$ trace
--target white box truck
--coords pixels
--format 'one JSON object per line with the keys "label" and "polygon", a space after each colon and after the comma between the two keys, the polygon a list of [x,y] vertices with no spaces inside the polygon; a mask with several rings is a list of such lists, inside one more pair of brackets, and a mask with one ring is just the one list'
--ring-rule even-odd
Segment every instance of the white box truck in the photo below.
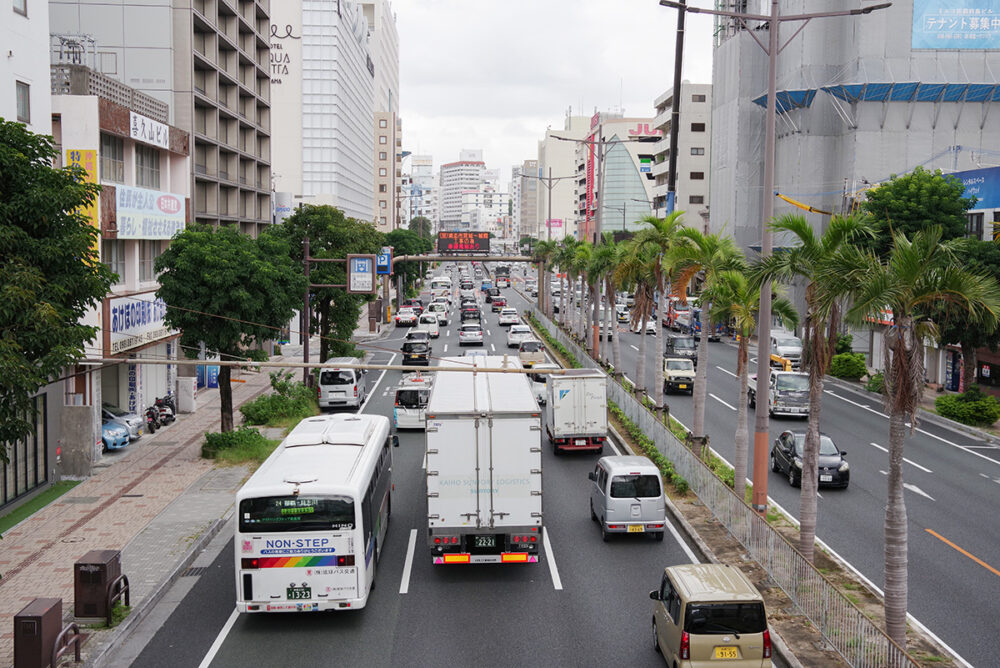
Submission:
{"label": "white box truck", "polygon": [[[527,376],[522,373],[479,373],[442,371],[448,366],[469,369],[468,358],[448,357],[442,358],[427,407],[426,430],[426,485],[428,528],[427,537],[433,564],[486,563],[537,563],[543,528],[541,430],[541,415]],[[523,368],[514,357],[489,356],[477,359],[477,368]]]}
{"label": "white box truck", "polygon": [[547,382],[546,429],[550,441],[556,454],[570,450],[583,450],[601,452],[608,435],[606,376],[599,371],[588,369],[567,369],[564,375],[550,375]]}

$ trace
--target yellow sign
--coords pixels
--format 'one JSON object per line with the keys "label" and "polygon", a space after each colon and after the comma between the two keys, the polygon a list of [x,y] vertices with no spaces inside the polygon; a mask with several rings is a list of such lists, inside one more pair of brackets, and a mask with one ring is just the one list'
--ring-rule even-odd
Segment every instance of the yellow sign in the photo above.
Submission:
{"label": "yellow sign", "polygon": [[[77,165],[81,167],[85,170],[86,174],[84,181],[88,183],[92,183],[96,184],[98,181],[97,164],[97,150],[66,149],[66,165]],[[84,214],[95,228],[99,228],[98,201],[96,197],[89,205],[82,207],[80,212]]]}

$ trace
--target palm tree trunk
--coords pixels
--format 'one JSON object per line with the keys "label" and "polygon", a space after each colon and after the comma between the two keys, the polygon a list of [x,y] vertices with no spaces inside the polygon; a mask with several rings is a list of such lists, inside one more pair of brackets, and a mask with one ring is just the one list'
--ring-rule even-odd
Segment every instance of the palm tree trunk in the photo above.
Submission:
{"label": "palm tree trunk", "polygon": [[748,415],[746,396],[748,389],[748,370],[747,335],[741,337],[738,349],[738,372],[740,383],[740,392],[737,404],[737,425],[734,437],[735,446],[734,477],[734,490],[739,498],[745,498],[746,479],[748,470],[749,434],[747,421]]}
{"label": "palm tree trunk", "polygon": [[227,365],[220,365],[218,375],[218,382],[220,402],[220,431],[224,433],[233,431],[234,427],[232,387],[231,382],[231,367]]}
{"label": "palm tree trunk", "polygon": [[813,562],[815,558],[815,541],[817,520],[818,490],[818,458],[820,442],[820,414],[824,380],[826,354],[820,323],[812,323],[813,345],[809,347],[815,352],[809,367],[809,413],[802,462],[799,518],[800,522],[799,550],[808,561]]}
{"label": "palm tree trunk", "polygon": [[[637,359],[634,379],[635,383],[636,396],[641,400],[645,392],[645,377],[644,368],[646,365],[646,344],[647,338],[644,325],[645,321],[640,317],[640,322],[643,323],[639,349]],[[644,316],[641,312],[640,316]]]}
{"label": "palm tree trunk", "polygon": [[615,315],[613,303],[614,301],[613,296],[609,296],[605,315],[606,329],[608,336],[607,344],[602,347],[603,358],[610,364],[612,359],[612,354],[613,342],[617,337],[617,331]]}
{"label": "palm tree trunk", "polygon": [[[698,346],[698,365],[696,369],[696,378],[693,396],[694,415],[693,420],[693,434],[697,436],[704,436],[704,418],[707,393],[707,372],[708,360],[707,347],[708,337],[703,325],[703,329]],[[711,327],[711,321],[706,317],[705,322]],[[703,310],[703,315],[707,312],[707,308]]]}
{"label": "palm tree trunk", "polygon": [[[621,360],[620,335],[616,332],[612,342],[612,346],[614,373],[614,377],[621,377],[623,370]],[[614,293],[614,286],[609,282],[608,286],[611,296],[612,311],[615,311],[616,301]],[[617,320],[616,312],[613,316]]]}
{"label": "palm tree trunk", "polygon": [[974,347],[962,343],[961,347],[963,367],[962,386],[964,390],[968,389],[970,385],[976,383],[977,357],[977,353]]}
{"label": "palm tree trunk", "polygon": [[890,414],[888,496],[884,528],[885,553],[884,558],[885,583],[884,602],[887,635],[902,647],[906,647],[906,618],[908,599],[908,537],[907,514],[903,492],[903,453],[906,415],[904,411],[894,408]]}
{"label": "palm tree trunk", "polygon": [[[661,322],[656,322],[655,346],[657,350],[661,355],[657,368],[662,368],[662,353],[664,349],[662,326]],[[664,393],[663,382],[658,378],[654,381],[655,387],[655,402],[658,410],[662,411],[664,404]],[[666,283],[661,281],[659,287],[659,295],[656,320],[659,321],[662,317],[664,306],[666,302],[665,296],[666,292]]]}

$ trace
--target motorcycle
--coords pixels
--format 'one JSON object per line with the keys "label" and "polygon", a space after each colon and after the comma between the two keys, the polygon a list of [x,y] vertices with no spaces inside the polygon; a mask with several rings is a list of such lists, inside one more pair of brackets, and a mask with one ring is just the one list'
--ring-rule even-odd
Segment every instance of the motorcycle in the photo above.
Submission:
{"label": "motorcycle", "polygon": [[159,413],[159,421],[164,425],[174,421],[175,419],[175,413],[172,405],[173,403],[172,398],[168,397],[163,397],[155,399],[155,406]]}
{"label": "motorcycle", "polygon": [[146,409],[145,413],[147,429],[150,434],[155,433],[156,429],[160,427],[159,416],[159,411],[155,406],[151,406]]}

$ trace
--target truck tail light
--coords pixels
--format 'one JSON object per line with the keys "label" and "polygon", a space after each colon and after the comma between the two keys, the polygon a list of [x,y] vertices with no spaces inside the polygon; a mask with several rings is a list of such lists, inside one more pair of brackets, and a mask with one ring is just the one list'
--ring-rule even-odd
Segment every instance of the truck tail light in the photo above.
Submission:
{"label": "truck tail light", "polygon": [[681,637],[680,642],[679,653],[682,660],[690,660],[690,637],[688,631],[683,631]]}
{"label": "truck tail light", "polygon": [[342,555],[337,557],[337,566],[355,566],[355,555]]}
{"label": "truck tail light", "polygon": [[457,545],[459,542],[459,536],[435,536],[434,541],[435,545]]}
{"label": "truck tail light", "polygon": [[770,636],[769,629],[765,629],[763,632],[763,659],[771,658],[772,654],[772,645]]}
{"label": "truck tail light", "polygon": [[241,569],[248,570],[259,569],[259,558],[241,558]]}

